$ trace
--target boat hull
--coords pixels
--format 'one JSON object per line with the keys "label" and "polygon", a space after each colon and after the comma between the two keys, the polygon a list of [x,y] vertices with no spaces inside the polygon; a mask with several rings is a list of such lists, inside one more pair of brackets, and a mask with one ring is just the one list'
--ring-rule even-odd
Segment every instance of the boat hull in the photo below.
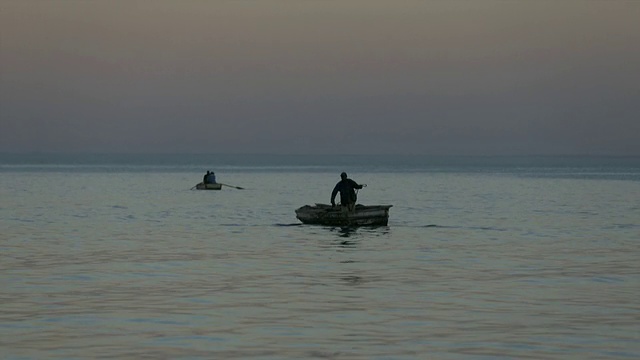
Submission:
{"label": "boat hull", "polygon": [[209,184],[205,184],[201,182],[196,185],[196,189],[199,190],[221,190],[222,186],[222,184],[218,183]]}
{"label": "boat hull", "polygon": [[350,212],[344,211],[340,206],[334,207],[324,204],[315,204],[315,206],[306,205],[295,210],[296,216],[299,220],[305,224],[323,225],[332,226],[386,226],[388,223],[389,213],[389,209],[393,205],[374,205],[370,206],[356,205],[354,211]]}

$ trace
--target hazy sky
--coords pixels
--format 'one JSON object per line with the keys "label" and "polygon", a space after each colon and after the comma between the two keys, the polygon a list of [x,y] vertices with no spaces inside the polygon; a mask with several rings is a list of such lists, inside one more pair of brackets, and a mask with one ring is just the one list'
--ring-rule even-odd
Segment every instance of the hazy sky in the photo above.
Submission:
{"label": "hazy sky", "polygon": [[640,155],[640,0],[519,0],[507,1],[477,0],[406,1],[350,0],[323,1],[141,0],[80,1],[0,0],[0,152],[127,152],[375,154],[599,154]]}

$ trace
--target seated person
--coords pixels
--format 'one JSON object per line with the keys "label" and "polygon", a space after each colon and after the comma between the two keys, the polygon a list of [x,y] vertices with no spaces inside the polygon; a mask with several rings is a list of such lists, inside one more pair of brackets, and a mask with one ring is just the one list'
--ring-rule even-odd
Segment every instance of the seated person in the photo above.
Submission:
{"label": "seated person", "polygon": [[214,184],[216,183],[216,179],[215,174],[214,172],[208,172],[207,183]]}

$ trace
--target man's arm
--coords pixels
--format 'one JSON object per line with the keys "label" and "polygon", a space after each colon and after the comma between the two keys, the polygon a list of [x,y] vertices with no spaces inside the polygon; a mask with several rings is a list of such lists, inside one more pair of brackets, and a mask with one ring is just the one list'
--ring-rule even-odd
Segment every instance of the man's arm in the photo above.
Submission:
{"label": "man's arm", "polygon": [[335,206],[335,198],[337,194],[338,190],[338,185],[337,183],[333,190],[331,196],[331,205],[334,206]]}

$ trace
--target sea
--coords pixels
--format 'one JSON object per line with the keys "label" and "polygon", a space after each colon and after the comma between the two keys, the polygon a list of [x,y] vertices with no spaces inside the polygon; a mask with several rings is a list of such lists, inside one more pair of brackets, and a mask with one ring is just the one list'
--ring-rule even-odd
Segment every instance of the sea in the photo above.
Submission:
{"label": "sea", "polygon": [[[584,156],[434,156],[191,154],[1,154],[0,159],[0,358],[5,359],[598,359],[640,359],[640,157]],[[388,226],[347,228],[302,224],[295,216],[296,207],[330,202],[331,191],[344,170],[353,181],[368,185],[357,193],[360,205],[392,205]],[[200,191],[192,189],[210,169],[224,185],[221,191]]]}

